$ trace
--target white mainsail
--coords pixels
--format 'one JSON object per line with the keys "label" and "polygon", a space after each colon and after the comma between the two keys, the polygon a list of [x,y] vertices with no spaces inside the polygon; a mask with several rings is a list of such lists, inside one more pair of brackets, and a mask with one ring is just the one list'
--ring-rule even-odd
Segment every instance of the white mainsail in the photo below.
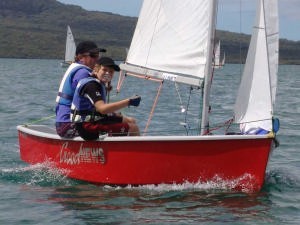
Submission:
{"label": "white mainsail", "polygon": [[235,122],[243,124],[242,131],[246,133],[252,129],[256,129],[261,128],[268,131],[272,130],[273,105],[275,100],[278,64],[278,17],[277,0],[258,0],[257,9],[256,21],[248,52],[247,58],[235,106]]}
{"label": "white mainsail", "polygon": [[76,48],[75,40],[74,39],[70,26],[68,26],[67,29],[66,45],[65,54],[65,62],[70,62],[74,61],[75,54]]}
{"label": "white mainsail", "polygon": [[211,15],[212,7],[215,1],[207,0],[191,0],[187,1],[177,0],[145,0],[142,7],[134,34],[125,64],[121,65],[122,70],[130,72],[148,75],[183,83],[200,86],[208,71],[207,67],[211,67],[211,58],[212,52],[211,47],[212,43]]}

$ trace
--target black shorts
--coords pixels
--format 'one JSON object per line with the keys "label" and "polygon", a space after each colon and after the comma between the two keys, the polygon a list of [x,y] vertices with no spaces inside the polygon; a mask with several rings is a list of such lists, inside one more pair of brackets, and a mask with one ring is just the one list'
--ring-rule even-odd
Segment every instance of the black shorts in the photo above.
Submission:
{"label": "black shorts", "polygon": [[98,123],[105,124],[105,125],[109,124],[122,123],[123,118],[120,116],[118,116],[114,114],[112,115],[106,116],[96,122]]}
{"label": "black shorts", "polygon": [[94,140],[98,139],[100,134],[106,134],[106,133],[110,136],[126,136],[128,135],[129,125],[126,123],[122,123],[122,117],[118,116],[107,116],[100,120],[93,122],[88,122],[76,123],[76,129],[81,137],[85,140]]}

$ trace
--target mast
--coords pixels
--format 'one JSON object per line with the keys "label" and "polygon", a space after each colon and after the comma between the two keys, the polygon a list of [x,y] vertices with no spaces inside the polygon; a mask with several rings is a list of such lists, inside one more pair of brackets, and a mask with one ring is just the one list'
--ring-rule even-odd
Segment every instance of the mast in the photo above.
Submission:
{"label": "mast", "polygon": [[210,92],[212,80],[212,66],[213,50],[214,46],[215,30],[216,23],[217,7],[217,0],[212,0],[210,6],[209,13],[210,16],[209,21],[209,28],[210,26],[208,37],[208,41],[211,43],[206,46],[208,47],[207,52],[207,60],[205,68],[204,88],[203,101],[202,111],[201,130],[201,135],[207,134],[209,131],[209,120],[210,96]]}

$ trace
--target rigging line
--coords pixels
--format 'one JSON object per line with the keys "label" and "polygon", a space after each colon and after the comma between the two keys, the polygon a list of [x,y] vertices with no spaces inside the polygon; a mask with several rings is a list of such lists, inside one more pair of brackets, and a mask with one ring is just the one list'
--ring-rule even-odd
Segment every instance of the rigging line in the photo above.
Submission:
{"label": "rigging line", "polygon": [[233,121],[233,118],[230,119],[222,123],[214,125],[215,126],[210,126],[210,129],[204,133],[204,135],[208,135],[211,134],[211,131],[215,131],[220,129],[226,126],[227,126],[225,134],[226,133],[227,133],[228,130]]}
{"label": "rigging line", "polygon": [[143,135],[145,135],[147,131],[152,118],[154,113],[154,111],[156,107],[158,100],[158,99],[160,95],[163,84],[164,81],[161,81],[161,83],[158,89],[157,94],[152,107],[147,123],[143,133]]}
{"label": "rigging line", "polygon": [[189,124],[187,122],[187,114],[189,107],[191,98],[191,94],[193,89],[192,85],[190,88],[189,95],[187,103],[185,112],[185,116],[184,120],[185,126],[184,126],[186,130],[187,135],[189,134],[190,128]]}
{"label": "rigging line", "polygon": [[176,91],[178,95],[180,103],[181,112],[184,113],[185,113],[184,118],[184,122],[179,124],[183,125],[186,130],[186,134],[188,135],[189,133],[190,127],[187,121],[187,115],[190,103],[191,97],[192,92],[193,88],[194,87],[190,86],[190,89],[187,103],[185,108],[184,108],[182,99],[180,93],[179,86],[177,82],[174,82]]}
{"label": "rigging line", "polygon": [[50,116],[41,118],[37,120],[35,120],[29,123],[23,124],[26,126],[30,125],[35,124],[42,121],[48,120],[55,117],[57,115],[52,115]]}
{"label": "rigging line", "polygon": [[270,121],[273,119],[271,118],[264,118],[266,119],[261,119],[248,121],[242,122],[236,122],[236,124],[244,124],[253,123],[265,121]]}
{"label": "rigging line", "polygon": [[116,92],[119,93],[124,81],[126,76],[127,76],[125,72],[123,71],[122,70],[119,74],[119,77],[117,85]]}
{"label": "rigging line", "polygon": [[241,36],[242,32],[242,0],[240,0],[240,5],[239,3],[240,8],[239,12],[240,11],[239,15],[240,17],[239,22],[240,38],[239,46],[240,60],[240,74],[242,74],[242,43],[241,45],[242,39],[242,34]]}
{"label": "rigging line", "polygon": [[227,128],[225,130],[225,134],[227,134],[230,127],[234,120],[232,117],[230,120],[229,118],[229,120],[225,122],[224,126],[227,125]]}
{"label": "rigging line", "polygon": [[185,116],[185,123],[187,120],[187,113],[189,106],[191,98],[191,94],[193,89],[192,85],[190,88],[189,95],[186,107]]}
{"label": "rigging line", "polygon": [[183,106],[183,102],[181,97],[179,87],[177,82],[174,82],[175,88],[176,91],[179,99],[180,103],[181,112],[185,112],[186,110]]}

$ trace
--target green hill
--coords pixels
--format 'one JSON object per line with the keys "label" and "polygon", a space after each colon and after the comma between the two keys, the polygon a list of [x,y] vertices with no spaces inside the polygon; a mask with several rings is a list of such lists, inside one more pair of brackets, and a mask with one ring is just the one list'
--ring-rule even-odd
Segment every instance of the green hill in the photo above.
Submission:
{"label": "green hill", "polygon": [[[109,50],[106,54],[116,59],[125,59],[125,48],[129,47],[137,19],[134,17],[128,17],[105,12],[87,11],[78,6],[63,4],[54,0],[0,0],[0,58],[37,58],[60,59],[64,58],[66,31],[67,25],[70,25],[77,43],[83,40],[94,40],[99,46]],[[217,37],[221,37],[222,44],[222,48],[226,53],[226,62],[239,63],[242,55],[242,60],[244,59],[250,39],[249,35],[240,34],[224,31],[217,31]],[[300,64],[300,43],[286,40],[281,40],[280,45],[280,62],[285,63]]]}

